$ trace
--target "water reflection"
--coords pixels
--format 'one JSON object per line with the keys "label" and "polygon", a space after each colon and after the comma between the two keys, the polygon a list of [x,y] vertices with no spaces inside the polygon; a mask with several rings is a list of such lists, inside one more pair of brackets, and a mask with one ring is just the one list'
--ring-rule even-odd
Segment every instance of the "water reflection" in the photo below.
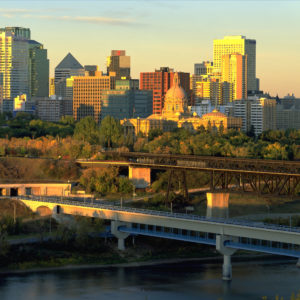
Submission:
{"label": "water reflection", "polygon": [[221,281],[221,264],[202,264],[198,262],[193,262],[165,265],[129,268],[122,267],[80,270],[68,270],[8,276],[0,278],[0,300],[17,299],[32,300],[36,299],[47,300],[89,299],[93,300],[98,299],[164,299],[203,299],[207,300],[214,299],[230,300],[251,299],[259,299],[263,296],[268,296],[274,299],[276,294],[283,296],[288,300],[292,293],[297,293],[300,286],[300,269],[295,266],[295,260],[291,262],[283,261],[240,263],[234,263],[233,268],[233,282],[225,282]]}

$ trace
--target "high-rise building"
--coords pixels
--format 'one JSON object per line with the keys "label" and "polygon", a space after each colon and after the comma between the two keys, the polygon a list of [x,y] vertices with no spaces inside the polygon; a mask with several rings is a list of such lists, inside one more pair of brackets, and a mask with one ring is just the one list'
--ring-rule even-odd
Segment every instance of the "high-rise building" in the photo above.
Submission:
{"label": "high-rise building", "polygon": [[3,112],[2,108],[3,98],[3,75],[4,74],[0,73],[0,110],[1,114]]}
{"label": "high-rise building", "polygon": [[242,128],[241,128],[243,132],[249,132],[251,128],[251,100],[238,100],[232,102],[233,108],[233,116],[237,117],[242,119]]}
{"label": "high-rise building", "polygon": [[125,50],[112,50],[111,52],[111,56],[107,57],[107,73],[108,75],[111,71],[116,73],[116,78],[117,80],[122,79],[130,79],[130,56],[126,56],[126,54]]}
{"label": "high-rise building", "polygon": [[29,44],[30,66],[30,97],[48,97],[49,93],[49,60],[47,57],[47,50],[43,46],[43,45],[33,40],[28,41]]}
{"label": "high-rise building", "polygon": [[48,96],[49,92],[49,61],[47,57],[47,51],[42,44],[30,39],[31,36],[30,29],[18,27],[7,27],[5,28],[0,28],[0,74],[2,74],[3,80],[3,98],[7,100],[12,100],[20,95],[26,94],[29,101],[31,97],[42,96]]}
{"label": "high-rise building", "polygon": [[51,96],[53,97],[38,97],[34,99],[36,107],[36,113],[39,119],[43,120],[44,121],[55,122],[59,122],[60,120],[63,116],[71,116],[73,115],[72,104],[73,101],[71,100],[59,98],[55,96]]}
{"label": "high-rise building", "polygon": [[49,97],[54,96],[55,94],[55,78],[50,78],[49,89]]}
{"label": "high-rise building", "polygon": [[92,116],[96,122],[101,123],[101,90],[111,90],[115,88],[115,73],[110,73],[109,75],[105,75],[101,72],[97,71],[94,76],[78,76],[73,78],[73,115],[75,120],[79,120],[83,118],[88,116]]}
{"label": "high-rise building", "polygon": [[221,66],[222,70],[222,82],[227,82],[232,84],[232,89],[230,97],[230,102],[234,100],[245,99],[247,98],[247,55],[235,54],[227,54],[222,56]]}
{"label": "high-rise building", "polygon": [[30,78],[29,57],[29,53],[28,40],[21,37],[15,36],[13,32],[9,31],[5,31],[5,29],[0,29],[0,74],[2,74],[3,88],[3,98],[8,100],[12,100],[16,97],[21,94],[25,94],[29,95],[30,87]]}
{"label": "high-rise building", "polygon": [[121,90],[130,90],[134,89],[135,90],[139,89],[139,80],[137,79],[123,79],[119,80],[116,80],[116,89]]}
{"label": "high-rise building", "polygon": [[105,116],[109,115],[120,120],[123,119],[134,118],[145,118],[152,114],[152,91],[133,90],[135,89],[127,90],[121,90],[103,90],[101,93],[101,119],[105,118]]}
{"label": "high-rise building", "polygon": [[213,66],[215,71],[220,72],[222,67],[222,58],[224,55],[233,54],[238,53],[236,54],[247,55],[247,88],[249,92],[257,90],[256,69],[256,40],[248,39],[244,36],[225,36],[224,39],[214,40],[213,45]]}
{"label": "high-rise building", "polygon": [[[149,90],[153,91],[153,114],[161,114],[164,104],[164,97],[166,93],[170,88],[172,86],[174,74],[174,70],[167,67],[163,67],[153,72],[146,72],[140,73],[140,90]],[[182,88],[184,89],[188,97],[189,102],[191,101],[190,84],[190,73],[178,72],[178,76],[180,80]]]}
{"label": "high-rise building", "polygon": [[213,73],[213,63],[209,61],[203,61],[202,63],[198,63],[194,64],[194,75],[198,76],[201,75],[208,75]]}
{"label": "high-rise building", "polygon": [[66,90],[67,84],[66,79],[71,77],[72,76],[84,76],[85,74],[85,70],[81,64],[77,61],[71,53],[68,53],[64,58],[57,66],[55,69],[55,94],[63,98],[66,98]]}
{"label": "high-rise building", "polygon": [[231,88],[232,84],[227,82],[222,82],[219,80],[212,77],[208,77],[202,76],[201,77],[199,81],[195,79],[193,84],[194,86],[193,90],[195,99],[195,104],[200,101],[205,100],[210,100],[212,105],[216,107],[221,105],[225,105],[229,102],[230,98]]}
{"label": "high-rise building", "polygon": [[16,37],[28,40],[32,39],[31,38],[31,32],[29,28],[17,27],[6,27],[4,28],[0,28],[0,33],[6,32],[7,33],[11,33]]}
{"label": "high-rise building", "polygon": [[260,99],[251,101],[251,107],[250,116],[251,124],[254,128],[254,131],[256,136],[267,130],[276,130],[276,101],[277,100],[273,99],[260,98]]}

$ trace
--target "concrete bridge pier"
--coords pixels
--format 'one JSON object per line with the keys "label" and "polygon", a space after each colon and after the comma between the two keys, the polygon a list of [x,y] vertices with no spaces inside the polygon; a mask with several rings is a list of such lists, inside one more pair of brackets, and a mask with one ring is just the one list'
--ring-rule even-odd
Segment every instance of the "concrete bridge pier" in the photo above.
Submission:
{"label": "concrete bridge pier", "polygon": [[151,183],[151,169],[149,168],[143,167],[135,167],[129,166],[129,178],[132,182],[136,188],[144,188],[148,187]]}
{"label": "concrete bridge pier", "polygon": [[207,193],[206,192],[207,200],[207,212],[206,217],[209,218],[220,218],[227,219],[229,215],[228,209],[229,205],[229,193],[211,192]]}
{"label": "concrete bridge pier", "polygon": [[120,251],[124,251],[125,249],[125,240],[129,235],[129,233],[120,232],[118,229],[120,226],[125,226],[129,227],[130,224],[124,222],[116,221],[111,221],[111,232],[118,240],[118,248]]}
{"label": "concrete bridge pier", "polygon": [[232,278],[232,270],[231,259],[231,255],[224,255],[223,262],[222,276],[223,280],[230,281]]}
{"label": "concrete bridge pier", "polygon": [[233,240],[234,238],[229,236],[223,235],[217,235],[216,238],[216,248],[223,256],[223,261],[222,278],[224,281],[228,281],[232,280],[232,274],[231,255],[234,254],[236,251],[236,249],[234,249],[227,247],[224,245],[225,241],[229,240]]}
{"label": "concrete bridge pier", "polygon": [[298,258],[298,260],[296,264],[296,266],[300,268],[300,258]]}

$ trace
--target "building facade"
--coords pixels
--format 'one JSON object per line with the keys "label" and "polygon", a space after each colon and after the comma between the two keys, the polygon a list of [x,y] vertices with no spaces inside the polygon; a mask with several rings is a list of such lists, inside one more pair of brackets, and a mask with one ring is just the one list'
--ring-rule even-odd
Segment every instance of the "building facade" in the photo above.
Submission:
{"label": "building facade", "polygon": [[54,96],[54,97],[35,98],[34,100],[36,104],[36,114],[38,118],[44,121],[55,122],[59,122],[63,116],[72,116],[73,114],[72,103],[73,101],[71,100],[59,98]]}
{"label": "building facade", "polygon": [[[153,93],[153,114],[161,114],[164,106],[164,98],[166,93],[172,85],[174,74],[174,70],[167,67],[163,67],[153,72],[144,72],[140,73],[140,90],[151,90]],[[191,102],[190,95],[191,95],[190,90],[190,73],[178,72],[178,75],[183,88],[186,92],[188,96],[188,101]]]}
{"label": "building facade", "polygon": [[185,91],[180,84],[179,73],[174,73],[172,86],[165,95],[164,107],[161,115],[154,114],[145,119],[138,118],[132,119],[125,119],[121,121],[122,126],[124,127],[125,135],[130,134],[136,135],[140,132],[148,136],[150,130],[159,129],[163,131],[171,131],[177,128],[185,128],[192,131],[197,130],[200,126],[204,126],[206,128],[210,128],[213,130],[218,130],[221,126],[225,130],[232,128],[239,130],[242,124],[242,120],[238,118],[228,117],[224,114],[216,110],[210,113],[203,115],[201,119],[196,112],[191,113],[188,107],[188,98]]}
{"label": "building facade", "polygon": [[99,71],[95,73],[95,76],[79,76],[73,78],[73,116],[75,120],[79,120],[85,117],[89,116],[93,117],[96,122],[99,123],[101,122],[101,92],[104,90],[111,90],[115,89],[115,73],[110,73],[110,75],[103,75],[103,73]]}
{"label": "building facade", "polygon": [[251,110],[250,114],[251,124],[254,128],[254,131],[256,136],[267,130],[276,130],[276,100],[274,99],[270,99],[262,98],[260,99],[251,101]]}
{"label": "building facade", "polygon": [[28,40],[18,36],[15,36],[13,32],[7,31],[1,28],[0,35],[0,74],[2,74],[3,88],[3,98],[7,100],[12,100],[16,97],[21,94],[25,94],[29,95],[30,78],[29,59],[29,53]]}
{"label": "building facade", "polygon": [[121,79],[117,80],[116,81],[116,89],[119,90],[130,90],[134,89],[135,90],[139,89],[139,80],[137,79]]}
{"label": "building facade", "polygon": [[130,90],[126,90],[120,89],[118,90],[103,90],[101,93],[101,119],[105,118],[108,115],[120,120],[122,119],[135,118],[146,118],[152,114],[152,91]]}
{"label": "building facade", "polygon": [[36,96],[48,96],[49,90],[49,61],[47,57],[47,51],[42,44],[30,39],[30,29],[18,27],[8,27],[4,28],[0,28],[0,74],[2,74],[3,98],[6,100],[12,100],[20,95],[26,94],[29,99]]}
{"label": "building facade", "polygon": [[49,85],[49,97],[54,96],[55,94],[55,78],[50,78]]}
{"label": "building facade", "polygon": [[247,55],[235,54],[226,54],[228,55],[223,55],[222,60],[221,66],[222,70],[222,82],[227,82],[231,84],[230,97],[230,101],[242,99],[247,99]]}
{"label": "building facade", "polygon": [[256,69],[256,40],[248,39],[244,36],[225,36],[224,39],[214,40],[213,43],[213,62],[214,70],[220,72],[222,67],[222,58],[224,55],[233,54],[238,53],[236,54],[247,55],[247,89],[249,91],[257,91]]}
{"label": "building facade", "polygon": [[196,81],[195,84],[194,91],[195,89],[194,100],[194,104],[197,105],[197,101],[198,102],[202,100],[210,100],[213,106],[217,107],[221,105],[226,105],[229,101],[230,103],[232,88],[232,84],[228,82],[221,82],[218,80],[213,79],[215,78],[206,78],[200,81]]}
{"label": "building facade", "polygon": [[30,97],[48,97],[49,93],[49,60],[47,56],[47,51],[42,44],[32,40],[29,41],[30,69]]}
{"label": "building facade", "polygon": [[126,51],[124,50],[112,50],[111,52],[111,56],[107,57],[107,75],[111,72],[115,72],[116,74],[116,78],[117,80],[124,79],[130,79],[130,56],[126,56]]}
{"label": "building facade", "polygon": [[194,75],[199,76],[205,75],[209,75],[213,73],[213,68],[214,70],[213,63],[209,61],[204,61],[201,63],[194,64]]}
{"label": "building facade", "polygon": [[[71,53],[68,53],[60,63],[56,66],[55,71],[55,77],[54,81],[55,87],[55,95],[59,97],[66,98],[68,97],[67,92],[67,79],[73,76],[83,76],[85,75],[85,71],[83,67],[75,58]],[[70,91],[69,94],[70,96]]]}
{"label": "building facade", "polygon": [[276,110],[276,128],[280,130],[295,129],[300,129],[300,102],[299,105],[295,104],[291,106],[290,105],[286,105],[285,106],[284,101],[280,101],[284,103],[278,104],[277,103]]}

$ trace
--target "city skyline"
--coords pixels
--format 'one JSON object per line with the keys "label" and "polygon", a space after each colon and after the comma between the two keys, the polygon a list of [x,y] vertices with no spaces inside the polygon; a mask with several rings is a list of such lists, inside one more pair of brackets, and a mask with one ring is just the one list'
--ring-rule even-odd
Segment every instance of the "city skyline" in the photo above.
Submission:
{"label": "city skyline", "polygon": [[132,59],[132,78],[139,78],[140,72],[150,72],[163,66],[167,66],[177,71],[193,73],[194,63],[213,59],[213,40],[222,38],[227,35],[242,35],[257,41],[257,76],[261,81],[261,89],[274,95],[284,96],[288,93],[295,93],[296,97],[300,95],[300,87],[296,72],[300,67],[300,42],[296,40],[295,33],[300,27],[299,15],[300,11],[300,3],[295,1],[184,1],[161,1],[158,6],[158,1],[73,1],[71,6],[69,1],[24,1],[3,2],[0,11],[0,27],[17,26],[30,28],[32,33],[32,39],[42,42],[49,53],[51,77],[56,66],[69,51],[84,65],[97,64],[101,70],[106,71],[106,59],[112,49],[124,49]]}

